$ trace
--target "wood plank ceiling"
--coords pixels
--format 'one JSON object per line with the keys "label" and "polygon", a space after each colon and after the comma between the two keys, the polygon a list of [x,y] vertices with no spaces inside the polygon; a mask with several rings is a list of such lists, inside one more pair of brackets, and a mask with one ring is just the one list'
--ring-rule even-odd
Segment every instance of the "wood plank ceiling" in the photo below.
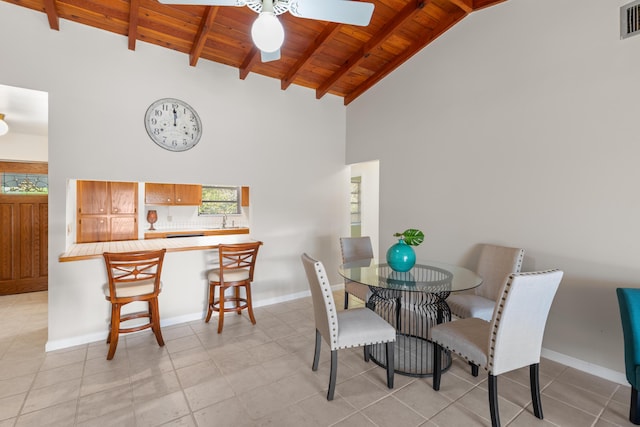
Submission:
{"label": "wood plank ceiling", "polygon": [[282,47],[280,60],[262,63],[259,50],[253,45],[250,34],[251,26],[258,15],[247,7],[180,6],[160,4],[157,0],[3,0],[6,2],[45,13],[52,30],[61,30],[60,18],[127,36],[129,49],[135,50],[137,41],[147,42],[188,54],[189,65],[196,66],[199,60],[208,60],[238,68],[240,78],[245,79],[252,72],[280,80],[283,91],[293,84],[313,89],[318,100],[329,93],[343,98],[346,106],[455,24],[474,11],[500,3],[506,0],[367,0],[376,6],[369,26],[363,27],[299,18],[287,13],[278,16],[285,30],[285,41]]}

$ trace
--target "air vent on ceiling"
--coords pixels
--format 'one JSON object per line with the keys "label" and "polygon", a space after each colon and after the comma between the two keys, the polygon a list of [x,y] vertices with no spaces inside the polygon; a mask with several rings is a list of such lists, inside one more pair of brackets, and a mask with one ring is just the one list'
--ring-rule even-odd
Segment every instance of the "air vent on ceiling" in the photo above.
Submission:
{"label": "air vent on ceiling", "polygon": [[637,0],[633,2],[628,4],[621,7],[621,39],[623,39],[636,35],[640,34],[640,0]]}

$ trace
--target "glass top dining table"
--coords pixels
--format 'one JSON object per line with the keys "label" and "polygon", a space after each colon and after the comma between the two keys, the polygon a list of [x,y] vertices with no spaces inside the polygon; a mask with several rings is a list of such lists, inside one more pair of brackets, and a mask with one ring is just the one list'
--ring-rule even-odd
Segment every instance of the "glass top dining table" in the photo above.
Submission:
{"label": "glass top dining table", "polygon": [[482,282],[482,278],[471,270],[458,266],[435,261],[418,261],[412,269],[406,272],[398,272],[391,269],[387,263],[381,263],[375,259],[367,259],[339,265],[339,274],[346,279],[372,287],[392,290],[416,292],[454,292],[468,290],[479,286]]}
{"label": "glass top dining table", "polygon": [[[472,289],[482,284],[482,278],[474,272],[466,268],[435,261],[418,261],[412,269],[406,272],[396,272],[386,264],[374,259],[351,262],[339,266],[339,273],[343,278],[368,286],[369,290],[366,305],[395,327],[397,332],[394,358],[395,372],[404,375],[420,377],[432,375],[433,346],[429,339],[429,331],[432,326],[451,320],[451,313],[446,300],[450,293]],[[386,355],[384,346],[375,345],[371,347],[371,360],[380,365],[386,367]],[[451,355],[447,352],[442,352],[441,366],[446,370],[451,364]]]}

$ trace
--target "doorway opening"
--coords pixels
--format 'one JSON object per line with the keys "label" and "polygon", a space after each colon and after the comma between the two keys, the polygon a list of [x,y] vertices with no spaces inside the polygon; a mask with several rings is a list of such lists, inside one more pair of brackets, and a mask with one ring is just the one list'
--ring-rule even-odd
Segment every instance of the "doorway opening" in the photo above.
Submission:
{"label": "doorway opening", "polygon": [[351,237],[369,236],[371,239],[375,257],[377,258],[378,248],[379,222],[379,161],[374,161],[359,163],[350,165],[351,192],[350,205],[351,220],[350,225],[350,229]]}
{"label": "doorway opening", "polygon": [[9,130],[0,137],[0,244],[0,295],[7,295],[48,290],[48,93],[39,91],[0,84],[0,111]]}

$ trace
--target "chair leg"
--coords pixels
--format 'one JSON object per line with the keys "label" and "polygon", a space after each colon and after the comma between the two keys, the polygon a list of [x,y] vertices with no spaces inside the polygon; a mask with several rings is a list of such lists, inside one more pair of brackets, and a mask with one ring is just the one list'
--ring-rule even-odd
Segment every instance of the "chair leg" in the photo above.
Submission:
{"label": "chair leg", "polygon": [[538,363],[530,365],[530,383],[531,395],[533,406],[535,416],[540,419],[543,419],[542,405],[541,402],[539,380],[539,364]]}
{"label": "chair leg", "polygon": [[235,300],[236,301],[235,303],[237,315],[241,315],[241,311],[240,304],[241,306],[240,299],[240,288],[239,286],[235,286],[234,288]]}
{"label": "chair leg", "polygon": [[109,331],[106,342],[108,344],[110,344],[112,336],[114,319],[116,318],[115,312],[116,308],[116,305],[112,304],[111,305],[111,315],[110,320]]}
{"label": "chair leg", "polygon": [[316,329],[316,335],[315,346],[313,363],[312,367],[312,371],[317,371],[318,367],[320,354],[321,346],[321,336],[320,332]]}
{"label": "chair leg", "polygon": [[344,308],[345,310],[348,309],[349,297],[349,295],[347,291],[345,289],[344,294]]}
{"label": "chair leg", "polygon": [[159,299],[155,298],[149,301],[149,307],[151,318],[150,320],[152,325],[152,330],[155,336],[158,343],[161,347],[165,345],[162,335],[161,330],[160,324],[159,307],[158,300]]}
{"label": "chair leg", "polygon": [[640,403],[638,390],[633,386],[631,392],[630,413],[629,418],[630,422],[636,425],[640,425],[640,411],[639,413]]}
{"label": "chair leg", "polygon": [[441,346],[434,342],[433,345],[433,381],[432,386],[434,390],[438,391],[440,389],[441,371],[441,356],[442,350]]}
{"label": "chair leg", "polygon": [[207,315],[205,321],[207,323],[209,322],[213,312],[213,308],[215,293],[215,287],[214,285],[210,283],[209,286],[209,301]]}
{"label": "chair leg", "polygon": [[118,344],[120,324],[120,305],[116,304],[112,304],[111,328],[110,335],[108,341],[110,344],[107,357],[107,360],[112,360],[115,354],[117,345]]}
{"label": "chair leg", "polygon": [[331,350],[331,359],[330,378],[329,387],[327,395],[327,400],[331,401],[334,397],[335,387],[336,383],[337,369],[337,350]]}
{"label": "chair leg", "polygon": [[364,345],[366,346],[363,346],[364,355],[364,360],[365,362],[369,362],[370,358],[370,346],[368,345]]}
{"label": "chair leg", "polygon": [[471,368],[471,372],[472,376],[477,377],[479,373],[478,371],[479,369],[478,365],[476,365],[471,362],[469,362],[469,364]]}
{"label": "chair leg", "polygon": [[252,308],[251,286],[250,283],[249,285],[248,283],[245,287],[246,293],[246,301],[248,313],[251,321],[255,326],[256,322]]}
{"label": "chair leg", "polygon": [[387,373],[387,384],[389,389],[393,389],[394,385],[394,373],[395,369],[394,354],[394,342],[392,341],[385,344],[386,348]]}
{"label": "chair leg", "polygon": [[217,332],[220,333],[222,332],[224,320],[224,302],[225,302],[224,298],[225,290],[226,290],[223,286],[219,286],[219,301],[218,308],[219,312],[218,323],[218,328]]}
{"label": "chair leg", "polygon": [[499,411],[498,406],[497,376],[489,374],[488,379],[488,388],[489,400],[490,412],[492,427],[500,427]]}

